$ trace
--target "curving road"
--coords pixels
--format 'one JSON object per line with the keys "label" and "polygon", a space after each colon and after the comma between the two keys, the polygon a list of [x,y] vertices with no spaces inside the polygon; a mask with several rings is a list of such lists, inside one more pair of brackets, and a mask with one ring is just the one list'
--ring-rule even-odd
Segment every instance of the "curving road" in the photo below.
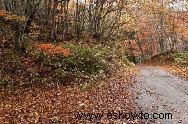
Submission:
{"label": "curving road", "polygon": [[[134,88],[136,100],[136,102],[142,111],[146,113],[146,112],[152,114],[148,117],[151,117],[144,123],[159,124],[188,124],[188,81],[183,80],[169,73],[158,67],[148,66],[143,66],[139,67],[139,74],[137,78],[137,82]],[[172,119],[162,119],[163,118],[168,118],[167,114],[165,117],[165,113],[172,113]],[[153,116],[153,113],[157,113],[161,115],[157,115]],[[153,119],[153,117],[157,118],[158,116],[158,119]]]}

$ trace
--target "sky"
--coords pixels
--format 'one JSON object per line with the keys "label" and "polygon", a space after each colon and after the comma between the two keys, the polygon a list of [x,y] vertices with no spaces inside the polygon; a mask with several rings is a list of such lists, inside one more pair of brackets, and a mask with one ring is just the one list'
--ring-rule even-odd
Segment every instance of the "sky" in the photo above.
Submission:
{"label": "sky", "polygon": [[188,9],[188,1],[186,0],[174,0],[174,2],[169,5],[170,7],[177,11],[187,11]]}
{"label": "sky", "polygon": [[[174,9],[176,11],[187,11],[188,9],[188,0],[173,0],[174,2],[169,4],[169,7]],[[79,0],[79,2],[85,2],[85,0]],[[75,2],[77,1],[75,0],[74,0]]]}

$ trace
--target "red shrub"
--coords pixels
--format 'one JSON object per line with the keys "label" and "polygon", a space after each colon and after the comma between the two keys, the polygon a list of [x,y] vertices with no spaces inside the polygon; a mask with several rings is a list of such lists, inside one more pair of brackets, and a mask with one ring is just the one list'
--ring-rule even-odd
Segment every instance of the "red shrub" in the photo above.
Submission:
{"label": "red shrub", "polygon": [[41,44],[36,46],[38,47],[37,48],[43,51],[47,51],[53,48],[54,46],[51,44]]}
{"label": "red shrub", "polygon": [[55,46],[51,44],[39,44],[41,45],[37,45],[37,49],[38,49],[48,54],[49,55],[59,55],[63,54],[63,56],[67,57],[69,55],[69,51],[66,49],[60,46]]}

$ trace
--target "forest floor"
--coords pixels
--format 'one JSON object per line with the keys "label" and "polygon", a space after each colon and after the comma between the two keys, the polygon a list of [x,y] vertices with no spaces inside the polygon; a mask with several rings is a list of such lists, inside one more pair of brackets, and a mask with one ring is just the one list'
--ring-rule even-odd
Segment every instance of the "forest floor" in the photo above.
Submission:
{"label": "forest floor", "polygon": [[[134,100],[130,90],[134,82],[134,78],[136,73],[135,68],[131,68],[126,71],[128,72],[119,73],[115,76],[110,78],[104,82],[94,87],[86,89],[67,87],[63,86],[59,86],[55,88],[33,87],[22,89],[18,89],[13,93],[1,92],[0,97],[0,124],[7,123],[43,123],[47,124],[54,123],[60,124],[65,123],[75,124],[78,123],[96,123],[98,122],[106,124],[112,122],[116,123],[120,123],[127,122],[131,124],[134,123],[141,123],[135,119],[134,121],[125,119],[123,120],[117,118],[115,119],[105,116],[108,112],[119,111],[128,113],[129,112],[133,112],[138,109],[135,106]],[[96,113],[103,114],[102,118],[93,116],[82,116],[82,118],[77,114],[82,112],[87,113]]]}
{"label": "forest floor", "polygon": [[151,119],[147,121],[149,122],[147,123],[152,123],[171,124],[175,124],[179,123],[186,124],[188,123],[188,112],[187,114],[188,108],[188,81],[186,80],[180,79],[179,77],[175,76],[170,73],[159,67],[153,66],[142,66],[144,65],[138,66],[138,67],[140,71],[137,77],[137,83],[134,87],[134,92],[136,92],[136,102],[143,112],[146,112],[151,114],[156,113],[163,113],[163,114],[167,113],[171,113],[172,115],[172,119],[152,119],[152,116],[150,115]]}

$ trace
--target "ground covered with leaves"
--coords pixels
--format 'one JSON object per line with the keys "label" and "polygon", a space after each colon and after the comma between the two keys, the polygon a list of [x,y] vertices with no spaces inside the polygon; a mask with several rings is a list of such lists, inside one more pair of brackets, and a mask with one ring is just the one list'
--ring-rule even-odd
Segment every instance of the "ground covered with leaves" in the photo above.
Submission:
{"label": "ground covered with leaves", "polygon": [[106,123],[115,122],[124,123],[122,122],[136,123],[136,121],[126,120],[119,120],[107,119],[103,118],[99,120],[91,119],[86,119],[80,120],[75,118],[75,114],[78,112],[97,113],[106,113],[110,111],[135,112],[136,108],[134,108],[134,102],[132,98],[132,94],[130,94],[129,90],[131,85],[133,84],[133,80],[136,73],[134,68],[130,68],[125,71],[114,76],[103,82],[101,82],[97,85],[96,85],[91,88],[85,87],[79,88],[81,87],[74,87],[64,86],[60,85],[53,88],[52,87],[48,88],[38,86],[34,86],[29,88],[22,89],[18,89],[15,91],[10,93],[1,91],[0,99],[0,123],[61,123],[88,123],[95,122]]}

